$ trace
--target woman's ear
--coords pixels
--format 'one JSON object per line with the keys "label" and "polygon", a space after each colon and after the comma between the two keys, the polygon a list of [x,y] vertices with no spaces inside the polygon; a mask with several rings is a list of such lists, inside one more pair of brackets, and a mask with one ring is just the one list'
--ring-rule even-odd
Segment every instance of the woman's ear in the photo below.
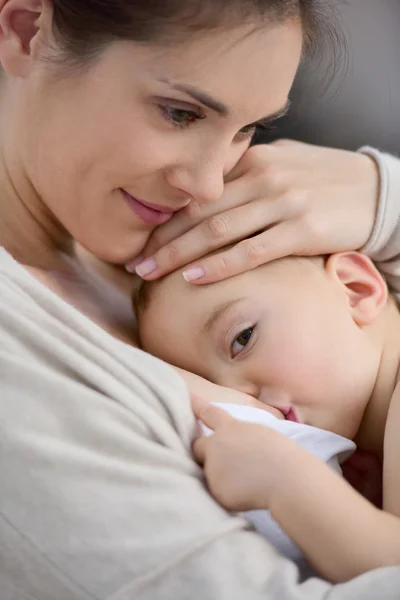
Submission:
{"label": "woman's ear", "polygon": [[44,21],[44,16],[51,25],[52,6],[50,0],[0,0],[0,60],[5,72],[12,76],[23,78],[27,76],[31,70],[38,40]]}
{"label": "woman's ear", "polygon": [[388,290],[386,282],[373,263],[368,257],[358,252],[344,252],[331,255],[327,260],[325,266],[326,273],[342,286],[348,300],[349,309],[354,320],[359,326],[366,326],[372,324],[377,318],[386,304],[388,299]]}

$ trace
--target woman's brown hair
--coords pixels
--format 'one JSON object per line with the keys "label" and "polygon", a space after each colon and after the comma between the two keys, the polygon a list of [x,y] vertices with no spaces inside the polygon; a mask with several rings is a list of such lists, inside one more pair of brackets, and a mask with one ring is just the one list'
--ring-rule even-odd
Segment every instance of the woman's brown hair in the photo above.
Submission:
{"label": "woman's brown hair", "polygon": [[122,40],[163,45],[176,44],[199,32],[216,29],[220,27],[233,27],[244,24],[260,27],[294,18],[300,19],[303,25],[305,50],[312,48],[320,33],[321,25],[324,19],[321,0],[53,0],[53,32],[58,46],[62,50],[63,58],[71,61],[75,66],[84,65],[97,57],[109,42]]}

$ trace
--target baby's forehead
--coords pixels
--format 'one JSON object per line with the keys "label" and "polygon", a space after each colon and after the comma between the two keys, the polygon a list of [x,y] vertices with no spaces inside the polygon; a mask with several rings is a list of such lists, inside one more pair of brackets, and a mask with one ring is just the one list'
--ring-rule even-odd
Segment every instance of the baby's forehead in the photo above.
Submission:
{"label": "baby's forehead", "polygon": [[155,287],[151,290],[150,299],[148,305],[148,310],[153,312],[158,311],[173,313],[181,312],[186,314],[192,312],[193,309],[198,310],[202,307],[206,308],[216,295],[216,288],[212,289],[211,285],[200,286],[196,286],[185,281],[181,273],[173,273],[157,283]]}
{"label": "baby's forehead", "polygon": [[[259,281],[258,273],[255,271],[244,273],[222,281],[203,285],[194,285],[185,281],[181,273],[170,275],[160,282],[152,292],[152,296],[149,306],[149,312],[150,320],[158,321],[162,319],[168,319],[171,326],[175,326],[178,319],[185,326],[191,327],[192,331],[198,330],[207,320],[210,314],[229,301],[236,300],[252,293],[253,284]],[[168,324],[164,323],[163,328],[168,329]]]}
{"label": "baby's forehead", "polygon": [[239,274],[225,280],[214,283],[202,285],[196,285],[186,282],[181,271],[174,272],[157,281],[150,283],[147,292],[146,310],[166,312],[168,310],[170,314],[182,310],[186,314],[197,311],[205,312],[229,300],[235,299],[235,295],[240,296],[247,292],[251,294],[253,287],[258,290],[259,284],[271,282],[271,276],[277,282],[283,282],[289,278],[293,277],[293,266],[295,266],[296,278],[299,274],[299,263],[292,257],[288,259],[283,259],[262,265],[250,271]]}

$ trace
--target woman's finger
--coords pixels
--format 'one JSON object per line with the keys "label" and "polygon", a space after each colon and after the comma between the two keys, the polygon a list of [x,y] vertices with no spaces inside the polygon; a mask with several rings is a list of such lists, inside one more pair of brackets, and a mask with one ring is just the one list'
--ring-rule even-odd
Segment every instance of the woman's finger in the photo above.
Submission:
{"label": "woman's finger", "polygon": [[[299,238],[299,233],[294,226],[288,223],[282,223],[258,235],[240,242],[232,247],[189,266],[184,273],[185,279],[191,283],[198,284],[206,284],[216,282],[228,278],[284,256],[292,255],[294,249],[300,249]],[[303,254],[298,250],[295,254]]]}
{"label": "woman's finger", "polygon": [[139,267],[137,273],[144,278],[151,280],[160,277],[208,254],[213,251],[250,236],[261,229],[266,229],[277,222],[278,216],[282,217],[285,207],[284,202],[280,206],[279,201],[269,202],[263,199],[230,210],[210,217],[189,231],[160,249],[152,258],[155,268],[148,274]]}

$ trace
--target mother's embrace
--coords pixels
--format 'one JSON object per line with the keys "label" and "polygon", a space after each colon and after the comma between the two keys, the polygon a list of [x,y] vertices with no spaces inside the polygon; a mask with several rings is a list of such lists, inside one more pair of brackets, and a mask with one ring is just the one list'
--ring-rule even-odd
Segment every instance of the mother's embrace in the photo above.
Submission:
{"label": "mother's embrace", "polygon": [[[211,281],[288,253],[318,253],[363,246],[370,238],[377,204],[378,162],[388,178],[396,160],[369,152],[356,154],[286,143],[248,150],[256,129],[283,113],[302,54],[314,47],[324,26],[322,9],[312,0],[124,0],[1,0],[0,5],[0,59],[3,69],[0,92],[0,600],[206,600],[395,598],[400,585],[399,569],[379,570],[337,587],[316,579],[299,584],[295,567],[282,558],[241,519],[226,513],[208,494],[190,451],[194,420],[185,384],[172,368],[135,348],[136,343],[131,301],[134,278],[119,267],[126,265],[152,277],[195,260],[211,249],[259,233],[208,264],[196,264],[186,278]],[[244,226],[242,210],[246,207],[249,217]]]}

